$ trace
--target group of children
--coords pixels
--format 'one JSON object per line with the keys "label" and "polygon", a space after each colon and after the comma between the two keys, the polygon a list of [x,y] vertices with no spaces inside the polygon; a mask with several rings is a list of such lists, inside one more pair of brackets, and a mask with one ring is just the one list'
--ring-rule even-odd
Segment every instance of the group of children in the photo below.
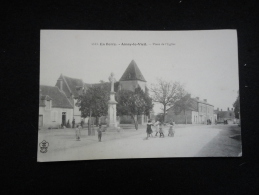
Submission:
{"label": "group of children", "polygon": [[[152,126],[156,127],[155,128],[155,132],[157,133],[155,135],[156,137],[159,132],[160,136],[158,137],[164,137],[164,126],[166,126],[162,123],[158,121],[157,121],[153,124],[151,120],[149,120],[147,124],[147,138],[145,139],[148,139],[148,137],[153,137],[152,132],[153,134]],[[175,123],[173,122],[172,121],[169,125],[168,136],[173,137],[175,133]]]}
{"label": "group of children", "polygon": [[[79,141],[80,141],[81,133],[82,126],[79,124],[76,126],[76,132],[75,130],[76,134],[76,140]],[[97,131],[98,133],[98,139],[100,143],[101,141],[102,134],[103,128],[102,130],[102,126],[101,123],[98,127]]]}

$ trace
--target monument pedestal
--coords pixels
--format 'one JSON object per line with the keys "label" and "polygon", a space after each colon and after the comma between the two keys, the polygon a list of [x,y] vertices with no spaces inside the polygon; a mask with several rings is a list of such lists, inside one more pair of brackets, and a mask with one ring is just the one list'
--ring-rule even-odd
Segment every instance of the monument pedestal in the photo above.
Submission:
{"label": "monument pedestal", "polygon": [[115,100],[115,92],[111,91],[110,94],[110,100],[108,102],[108,123],[106,131],[118,131],[118,129],[116,117],[116,106],[117,102]]}

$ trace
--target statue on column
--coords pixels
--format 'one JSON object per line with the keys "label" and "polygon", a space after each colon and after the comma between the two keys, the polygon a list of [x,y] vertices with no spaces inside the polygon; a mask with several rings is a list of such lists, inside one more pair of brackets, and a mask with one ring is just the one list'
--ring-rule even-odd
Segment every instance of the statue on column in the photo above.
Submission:
{"label": "statue on column", "polygon": [[114,92],[114,84],[116,81],[114,76],[114,72],[113,74],[112,72],[109,78],[110,83],[111,81],[111,92]]}
{"label": "statue on column", "polygon": [[114,84],[116,81],[114,77],[114,75],[112,72],[109,78],[109,80],[111,83],[110,100],[108,102],[108,130],[107,128],[108,132],[110,130],[115,130],[117,129],[116,112],[116,105],[117,103],[115,99],[115,95],[116,93],[114,91]]}

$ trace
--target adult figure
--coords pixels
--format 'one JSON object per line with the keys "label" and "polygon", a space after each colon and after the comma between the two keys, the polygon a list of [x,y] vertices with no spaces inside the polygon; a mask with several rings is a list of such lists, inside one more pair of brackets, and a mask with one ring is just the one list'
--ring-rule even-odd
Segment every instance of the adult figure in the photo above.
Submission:
{"label": "adult figure", "polygon": [[76,127],[75,126],[75,119],[73,118],[72,124],[72,128]]}
{"label": "adult figure", "polygon": [[84,122],[81,118],[81,127],[83,130],[83,126]]}

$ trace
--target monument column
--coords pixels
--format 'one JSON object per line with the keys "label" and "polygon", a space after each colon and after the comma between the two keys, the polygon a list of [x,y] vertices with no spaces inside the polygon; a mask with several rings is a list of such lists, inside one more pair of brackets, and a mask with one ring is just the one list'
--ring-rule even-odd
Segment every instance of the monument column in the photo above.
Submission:
{"label": "monument column", "polygon": [[117,103],[115,99],[115,95],[116,93],[114,91],[114,84],[115,80],[114,75],[112,72],[109,78],[110,83],[111,81],[111,85],[110,100],[108,102],[108,122],[107,127],[108,125],[107,131],[112,130],[117,130],[116,109],[116,105]]}

